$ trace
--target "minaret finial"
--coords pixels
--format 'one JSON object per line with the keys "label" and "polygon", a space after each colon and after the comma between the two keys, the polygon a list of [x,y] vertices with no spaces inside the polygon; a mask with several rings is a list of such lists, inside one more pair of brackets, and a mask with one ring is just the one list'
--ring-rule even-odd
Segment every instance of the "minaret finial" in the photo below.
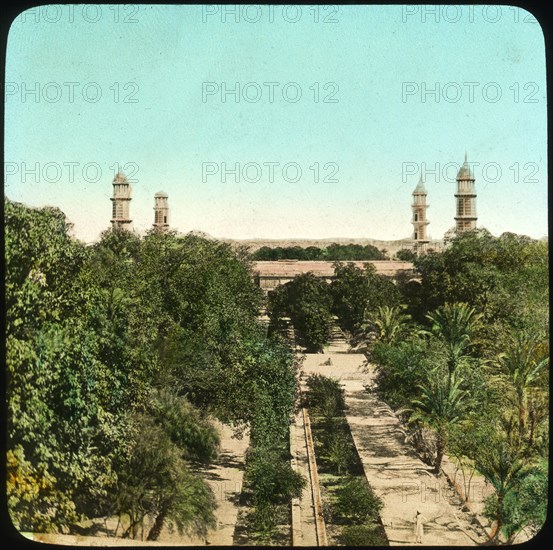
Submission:
{"label": "minaret finial", "polygon": [[465,154],[464,163],[467,163],[467,153],[465,150]]}
{"label": "minaret finial", "polygon": [[426,190],[424,184],[424,180],[421,172],[418,183],[413,192],[413,194],[426,194]]}

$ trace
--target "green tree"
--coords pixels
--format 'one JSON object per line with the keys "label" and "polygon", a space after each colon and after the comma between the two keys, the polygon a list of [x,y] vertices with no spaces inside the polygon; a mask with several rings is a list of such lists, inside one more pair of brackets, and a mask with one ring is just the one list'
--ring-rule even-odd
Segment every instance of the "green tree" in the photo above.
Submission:
{"label": "green tree", "polygon": [[385,344],[391,344],[407,334],[410,328],[409,323],[411,319],[410,315],[404,313],[404,308],[397,306],[393,307],[387,306],[380,306],[372,316],[371,321],[376,333],[377,340]]}
{"label": "green tree", "polygon": [[549,364],[548,347],[534,335],[530,335],[525,332],[516,332],[507,336],[503,347],[505,351],[498,354],[497,365],[500,375],[496,377],[504,391],[504,395],[508,398],[517,410],[518,435],[521,442],[526,435],[530,393],[535,389],[541,377],[543,383],[547,368]]}
{"label": "green tree", "polygon": [[180,533],[187,531],[195,534],[206,535],[207,528],[216,526],[213,511],[215,504],[214,497],[207,483],[194,475],[181,456],[181,451],[172,441],[164,429],[156,423],[152,417],[140,414],[135,417],[135,436],[128,460],[122,465],[116,502],[117,512],[121,515],[128,515],[130,522],[123,536],[137,538],[138,529],[147,515],[154,517],[154,523],[148,535],[148,540],[156,540],[166,520],[170,518]]}
{"label": "green tree", "polygon": [[[291,320],[298,334],[301,344],[305,346],[309,352],[316,352],[321,351],[324,345],[329,341],[332,322],[331,307],[331,300],[327,283],[309,272],[297,276],[291,281],[284,285],[284,289],[270,297],[268,311],[271,316],[271,324],[278,325],[278,315],[282,315],[284,311]],[[278,299],[279,306],[276,305]]]}
{"label": "green tree", "polygon": [[363,320],[365,311],[371,298],[370,277],[376,275],[376,270],[373,265],[368,264],[364,271],[353,264],[343,264],[339,262],[335,262],[334,266],[335,272],[335,276],[330,286],[330,290],[333,302],[332,311],[337,316],[342,329],[346,330],[353,334],[355,329]]}
{"label": "green tree", "polygon": [[285,332],[287,325],[284,320],[284,318],[288,317],[288,308],[287,304],[288,298],[288,288],[284,285],[279,285],[273,290],[269,292],[267,303],[267,313],[270,319],[269,334],[278,334],[284,337],[286,336]]}
{"label": "green tree", "polygon": [[403,261],[412,262],[416,259],[417,255],[412,250],[406,249],[400,249],[396,254],[396,258],[399,260]]}
{"label": "green tree", "polygon": [[[507,493],[503,501],[503,531],[506,536],[506,544],[512,544],[519,533],[524,529],[528,529],[531,535],[536,535],[545,524],[547,512],[548,481],[547,466],[545,461],[533,469],[517,483],[513,489]],[[497,499],[492,496],[489,503],[488,509],[497,505]]]}
{"label": "green tree", "polygon": [[246,404],[251,411],[250,428],[250,447],[246,456],[246,465],[244,477],[246,485],[252,493],[251,501],[252,511],[249,517],[255,530],[265,540],[270,539],[274,532],[279,511],[290,502],[291,498],[300,496],[306,480],[291,468],[289,449],[289,424],[294,405],[296,388],[295,373],[296,365],[292,355],[280,344],[269,341],[271,347],[265,349],[261,360],[255,363],[260,366],[260,372],[244,373],[248,381],[253,381],[252,391]]}
{"label": "green tree", "polygon": [[452,425],[461,421],[463,412],[463,401],[466,394],[460,387],[461,382],[455,373],[442,373],[439,369],[435,369],[429,376],[427,381],[424,385],[420,385],[421,397],[412,401],[415,408],[410,418],[410,422],[419,421],[433,429],[436,434],[436,457],[434,463],[435,472],[440,473],[441,465],[447,444],[448,436],[448,430]]}
{"label": "green tree", "polygon": [[[503,234],[499,238],[492,236],[486,229],[458,234],[442,253],[431,253],[417,257],[414,262],[420,277],[420,285],[403,284],[402,289],[410,308],[410,312],[416,320],[422,322],[427,313],[449,303],[461,302],[468,303],[484,316],[487,325],[500,320],[520,329],[521,323],[541,329],[547,324],[548,282],[548,258],[547,243],[512,234]],[[511,307],[516,302],[517,308]]]}
{"label": "green tree", "polygon": [[355,332],[362,324],[366,316],[381,306],[394,306],[399,304],[399,292],[389,278],[376,273],[376,268],[371,264],[365,264],[363,270],[353,264],[343,264],[337,261],[334,265],[335,271],[335,276],[330,286],[333,303],[332,310],[337,317],[341,327],[351,333]]}
{"label": "green tree", "polygon": [[432,325],[432,332],[443,341],[447,349],[448,357],[448,367],[450,374],[454,373],[459,363],[467,357],[473,347],[476,336],[480,327],[482,315],[478,313],[466,303],[446,303],[446,304],[427,316]]}
{"label": "green tree", "polygon": [[492,540],[498,541],[506,519],[505,499],[532,470],[530,465],[521,459],[519,453],[505,442],[496,440],[481,450],[476,460],[476,466],[478,470],[495,489],[495,493],[489,501],[485,514],[496,521],[496,527]]}
{"label": "green tree", "polygon": [[[11,483],[7,486],[10,509],[16,528],[45,531],[66,530],[83,515],[97,512],[104,502],[113,480],[112,459],[118,452],[117,424],[125,425],[123,418],[112,409],[107,395],[112,379],[110,369],[98,358],[98,344],[87,323],[87,311],[93,295],[82,273],[88,258],[88,250],[68,236],[69,227],[63,214],[57,209],[31,209],[5,200],[6,224],[6,287],[7,321],[6,351],[8,416],[7,420]],[[26,496],[21,490],[23,486],[32,492]]]}
{"label": "green tree", "polygon": [[313,246],[303,248],[299,246],[285,247],[262,247],[252,254],[252,259],[258,261],[277,261],[283,259],[289,259],[319,261],[351,261],[374,260],[383,260],[387,259],[384,251],[378,249],[372,245],[362,245],[352,244],[342,245],[334,243],[325,248],[320,248]]}
{"label": "green tree", "polygon": [[114,228],[103,233],[99,242],[87,247],[70,237],[65,216],[57,209],[31,209],[6,200],[6,256],[8,444],[8,501],[12,518],[17,529],[68,532],[80,519],[130,515],[130,535],[147,515],[155,520],[150,538],[155,538],[165,523],[200,533],[212,525],[213,500],[204,482],[191,471],[196,463],[214,459],[218,437],[209,419],[210,412],[235,425],[237,432],[251,425],[253,440],[263,441],[262,434],[278,435],[278,459],[282,465],[289,459],[282,451],[296,389],[296,363],[292,353],[276,341],[265,338],[257,319],[263,297],[252,281],[250,262],[244,251],[194,236],[180,237],[170,232],[153,232],[142,239],[132,233]]}
{"label": "green tree", "polygon": [[496,411],[490,411],[490,406],[485,405],[480,407],[477,413],[472,412],[460,422],[454,423],[448,427],[448,455],[456,464],[461,471],[465,502],[469,501],[471,496],[471,483],[476,470],[476,458],[485,447],[489,445],[497,433],[496,420]]}
{"label": "green tree", "polygon": [[172,387],[162,386],[161,388],[152,392],[151,404],[149,408],[158,425],[161,426],[170,439],[182,451],[183,459],[204,463],[208,463],[216,457],[220,440],[218,432],[206,415],[189,403],[186,397],[178,395]]}

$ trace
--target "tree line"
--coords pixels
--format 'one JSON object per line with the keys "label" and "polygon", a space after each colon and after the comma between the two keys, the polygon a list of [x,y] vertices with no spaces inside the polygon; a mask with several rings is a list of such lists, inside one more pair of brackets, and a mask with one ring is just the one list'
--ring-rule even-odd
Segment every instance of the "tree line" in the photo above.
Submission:
{"label": "tree line", "polygon": [[292,474],[285,440],[296,389],[296,357],[276,338],[267,338],[257,319],[262,305],[262,292],[253,284],[247,252],[191,235],[182,237],[170,232],[152,231],[143,237],[115,228],[105,231],[98,243],[88,246],[70,236],[71,229],[63,212],[55,208],[32,209],[5,199],[7,422],[7,488],[9,513],[17,530],[36,532],[71,532],[86,519],[119,517],[123,537],[136,537],[147,519],[150,526],[147,539],[156,540],[167,523],[180,531],[202,535],[215,525],[215,497],[197,468],[218,456],[219,436],[212,419],[218,419],[233,426],[237,436],[247,430],[252,432],[246,470],[246,477],[278,480],[281,485],[256,489],[256,505],[263,515],[273,502],[295,495],[303,480]]}
{"label": "tree line", "polygon": [[311,246],[304,248],[299,246],[279,247],[270,247],[264,246],[252,253],[252,260],[259,261],[296,260],[327,261],[384,260],[388,259],[385,250],[380,250],[372,245],[347,244],[343,245],[334,243],[326,247],[322,248]]}

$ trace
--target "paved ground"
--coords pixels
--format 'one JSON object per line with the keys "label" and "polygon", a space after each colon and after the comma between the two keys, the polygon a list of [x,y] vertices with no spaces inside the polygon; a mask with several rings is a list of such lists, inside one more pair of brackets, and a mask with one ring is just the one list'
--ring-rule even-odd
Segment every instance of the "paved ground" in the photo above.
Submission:
{"label": "paved ground", "polygon": [[149,546],[159,547],[170,546],[182,546],[183,542],[151,542],[118,538],[94,536],[66,535],[34,533],[21,533],[25,538],[37,542],[49,544],[88,547],[86,546],[101,547],[126,547]]}
{"label": "paved ground", "polygon": [[[244,455],[249,443],[249,437],[245,435],[242,439],[232,438],[232,428],[214,420],[214,422],[220,432],[221,440],[220,454],[217,459],[207,467],[203,469],[201,474],[211,487],[216,497],[217,505],[215,512],[217,520],[217,528],[209,533],[207,537],[207,544],[212,545],[231,546],[233,542],[233,537],[239,509],[238,503],[242,489],[244,466]],[[159,538],[160,542],[174,542],[178,539],[182,545],[192,545],[197,546],[206,545],[206,539],[193,537],[182,537],[178,534],[172,533],[166,528],[162,532]]]}
{"label": "paved ground", "polygon": [[[373,393],[368,393],[363,386],[370,383],[374,375],[373,367],[364,368],[364,354],[347,354],[347,345],[338,342],[329,348],[325,354],[308,354],[303,365],[304,374],[316,372],[340,379],[344,386],[346,401],[346,416],[369,483],[384,502],[381,517],[391,545],[415,545],[413,523],[416,510],[420,511],[427,519],[423,545],[475,545],[486,541],[487,537],[479,526],[471,524],[472,516],[461,510],[462,503],[455,491],[450,488],[444,476],[437,478],[405,442],[405,435],[397,418],[391,409]],[[322,365],[330,359],[331,365]]]}
{"label": "paved ground", "polygon": [[302,493],[301,498],[293,500],[292,504],[293,508],[292,519],[293,537],[293,546],[317,546],[317,542],[314,507],[313,502],[308,463],[308,459],[303,420],[303,416],[301,412],[296,415],[294,424],[291,425],[291,450],[293,467],[305,477],[307,484]]}

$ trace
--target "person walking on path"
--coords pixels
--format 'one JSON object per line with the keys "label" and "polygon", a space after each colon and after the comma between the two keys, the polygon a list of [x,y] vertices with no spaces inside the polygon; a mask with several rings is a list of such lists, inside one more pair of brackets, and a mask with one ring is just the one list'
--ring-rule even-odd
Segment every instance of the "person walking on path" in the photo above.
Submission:
{"label": "person walking on path", "polygon": [[414,525],[415,543],[422,543],[422,539],[424,535],[424,523],[428,521],[426,517],[424,516],[417,510],[414,521]]}

